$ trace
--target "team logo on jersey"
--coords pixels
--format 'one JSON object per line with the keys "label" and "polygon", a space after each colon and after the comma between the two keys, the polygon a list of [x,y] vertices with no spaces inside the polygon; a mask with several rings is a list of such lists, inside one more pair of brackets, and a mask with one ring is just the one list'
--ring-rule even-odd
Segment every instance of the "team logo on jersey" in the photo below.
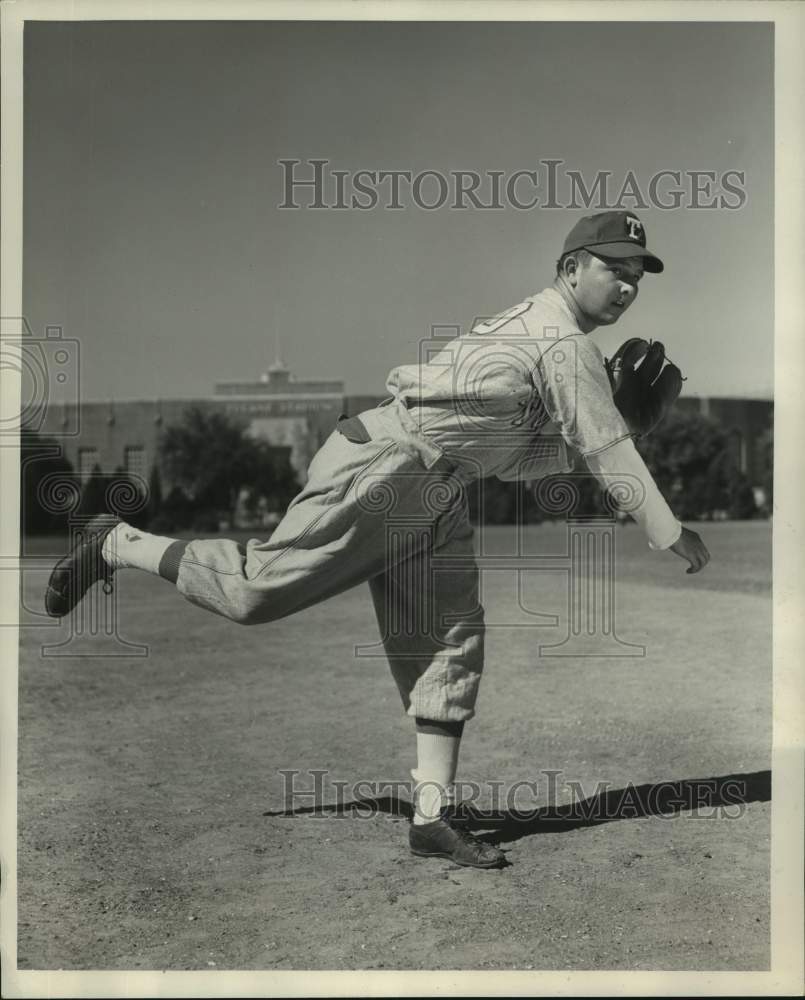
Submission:
{"label": "team logo on jersey", "polygon": [[625,220],[628,228],[628,236],[632,239],[640,241],[644,240],[643,224],[637,218],[627,216]]}
{"label": "team logo on jersey", "polygon": [[[531,307],[533,303],[530,301],[525,301],[504,311],[491,318],[476,318],[471,327],[473,334],[484,336],[494,332],[513,320],[527,312]],[[527,335],[528,331],[524,324],[523,331]]]}

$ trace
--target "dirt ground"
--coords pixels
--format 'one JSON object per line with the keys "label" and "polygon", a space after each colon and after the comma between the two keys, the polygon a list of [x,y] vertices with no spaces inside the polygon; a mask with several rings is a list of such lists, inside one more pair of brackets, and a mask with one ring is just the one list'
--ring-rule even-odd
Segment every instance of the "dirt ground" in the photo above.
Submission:
{"label": "dirt ground", "polygon": [[[771,529],[764,523],[702,525],[713,563],[693,578],[674,555],[651,553],[634,526],[618,529],[615,631],[621,642],[645,645],[645,656],[540,656],[538,646],[560,641],[563,626],[534,628],[534,613],[561,614],[568,586],[561,570],[527,573],[518,604],[515,573],[486,571],[483,597],[489,624],[486,671],[476,718],[467,725],[459,777],[481,785],[471,827],[506,849],[511,866],[494,872],[460,869],[445,861],[415,859],[407,850],[407,797],[380,783],[405,782],[414,763],[412,733],[383,658],[354,655],[354,644],[370,647],[379,639],[366,587],[276,624],[246,630],[185,603],[166,583],[134,572],[118,575],[118,637],[91,632],[92,614],[79,636],[41,616],[47,560],[31,560],[25,572],[19,715],[18,967],[25,969],[551,969],[759,970],[769,968],[769,870],[771,707]],[[528,528],[528,552],[561,553],[565,527]],[[296,769],[296,791],[313,788],[312,770],[323,770],[320,793],[287,800],[281,770]],[[485,529],[484,551],[511,552],[512,530]]]}

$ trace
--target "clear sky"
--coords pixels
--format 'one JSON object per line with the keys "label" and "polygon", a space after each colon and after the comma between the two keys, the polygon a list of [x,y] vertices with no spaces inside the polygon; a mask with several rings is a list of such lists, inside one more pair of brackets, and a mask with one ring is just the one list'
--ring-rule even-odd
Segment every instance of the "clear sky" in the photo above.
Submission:
{"label": "clear sky", "polygon": [[[638,208],[651,246],[667,263],[664,275],[645,277],[638,301],[619,325],[592,334],[605,353],[627,336],[658,337],[689,376],[686,393],[770,396],[773,384],[773,35],[768,24],[684,23],[521,24],[84,22],[25,26],[24,309],[35,333],[54,323],[82,343],[82,396],[88,400],[208,395],[217,379],[254,378],[272,362],[278,333],[285,359],[299,377],[342,377],[350,393],[382,393],[389,368],[416,360],[418,343],[434,324],[466,325],[476,316],[494,314],[549,284],[564,236],[584,209],[422,210],[407,196],[403,210],[284,211],[281,159],[328,159],[333,170],[504,171],[540,169],[540,161],[554,157],[592,182],[597,171],[611,171],[615,195],[631,169],[645,194],[651,175],[661,170],[744,171],[745,204],[734,209],[680,209]],[[559,201],[570,197],[561,172]]]}

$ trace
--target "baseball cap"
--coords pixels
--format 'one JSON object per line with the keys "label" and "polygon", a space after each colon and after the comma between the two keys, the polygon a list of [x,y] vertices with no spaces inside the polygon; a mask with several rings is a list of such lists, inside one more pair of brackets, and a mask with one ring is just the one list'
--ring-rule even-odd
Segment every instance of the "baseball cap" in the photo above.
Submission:
{"label": "baseball cap", "polygon": [[657,274],[663,271],[664,265],[660,259],[646,248],[646,237],[644,225],[634,213],[625,211],[610,211],[582,218],[573,228],[565,240],[562,255],[583,248],[600,255],[613,258],[642,257],[644,261],[644,270]]}

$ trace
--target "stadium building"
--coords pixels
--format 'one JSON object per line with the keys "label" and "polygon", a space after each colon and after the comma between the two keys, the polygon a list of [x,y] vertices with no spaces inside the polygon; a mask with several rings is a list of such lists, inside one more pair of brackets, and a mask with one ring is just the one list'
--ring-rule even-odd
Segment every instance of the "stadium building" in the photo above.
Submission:
{"label": "stadium building", "polygon": [[[340,414],[352,415],[375,405],[384,397],[376,395],[347,396],[342,379],[297,378],[278,358],[256,381],[230,381],[215,383],[213,395],[194,398],[93,402],[80,403],[80,413],[68,412],[68,406],[52,406],[45,415],[38,432],[60,439],[64,456],[83,479],[97,467],[105,473],[121,469],[147,480],[153,467],[159,464],[159,437],[163,428],[179,422],[189,407],[218,410],[246,422],[250,433],[287,452],[300,482],[304,482],[310,459],[332,430]],[[681,396],[676,405],[680,411],[707,415],[727,429],[734,460],[753,486],[760,488],[773,419],[773,401],[765,399]],[[67,427],[79,429],[77,434],[64,434]]]}

